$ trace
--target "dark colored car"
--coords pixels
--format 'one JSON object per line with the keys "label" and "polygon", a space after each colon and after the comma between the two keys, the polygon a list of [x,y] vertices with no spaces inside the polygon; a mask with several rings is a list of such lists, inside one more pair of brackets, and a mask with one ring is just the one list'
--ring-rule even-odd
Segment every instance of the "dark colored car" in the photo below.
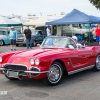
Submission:
{"label": "dark colored car", "polygon": [[[40,30],[34,30],[36,31],[32,32],[32,42],[33,46],[37,46],[35,45],[39,43],[40,44],[41,44],[43,40],[46,36],[46,33],[44,31]],[[24,42],[24,38],[23,33],[20,37],[19,35],[18,38],[16,42],[16,45],[22,44],[26,44],[25,40]]]}

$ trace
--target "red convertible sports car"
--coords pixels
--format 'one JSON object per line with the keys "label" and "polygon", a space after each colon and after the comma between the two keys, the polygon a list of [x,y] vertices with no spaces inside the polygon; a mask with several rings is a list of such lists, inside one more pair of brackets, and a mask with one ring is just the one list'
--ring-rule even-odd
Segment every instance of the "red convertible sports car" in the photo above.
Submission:
{"label": "red convertible sports car", "polygon": [[32,49],[28,50],[19,51],[11,52],[0,54],[0,73],[5,75],[5,77],[11,80],[18,79],[28,78],[37,79],[42,79],[49,85],[56,85],[61,82],[63,75],[66,71],[68,75],[70,75],[87,69],[100,70],[100,46],[88,46],[78,49],[76,44],[74,40],[72,38],[68,37],[54,36],[49,36],[51,37],[46,37],[39,48]]}

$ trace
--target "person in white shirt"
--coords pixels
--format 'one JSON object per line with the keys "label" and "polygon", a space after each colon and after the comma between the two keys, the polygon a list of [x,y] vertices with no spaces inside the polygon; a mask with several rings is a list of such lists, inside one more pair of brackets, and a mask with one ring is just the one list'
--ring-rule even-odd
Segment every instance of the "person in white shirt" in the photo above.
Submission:
{"label": "person in white shirt", "polygon": [[50,26],[48,26],[46,30],[47,34],[47,36],[50,36],[51,34]]}
{"label": "person in white shirt", "polygon": [[76,36],[72,36],[72,40],[73,38],[76,43],[78,49],[81,49],[82,47],[82,45],[78,42],[78,38]]}
{"label": "person in white shirt", "polygon": [[92,31],[93,39],[96,40],[96,25],[92,25]]}

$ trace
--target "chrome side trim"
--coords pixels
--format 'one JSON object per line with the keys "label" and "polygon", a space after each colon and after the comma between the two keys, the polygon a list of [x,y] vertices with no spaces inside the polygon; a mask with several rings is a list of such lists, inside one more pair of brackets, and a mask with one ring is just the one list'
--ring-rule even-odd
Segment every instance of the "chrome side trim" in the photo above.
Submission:
{"label": "chrome side trim", "polygon": [[73,65],[71,59],[72,58],[69,59],[72,67],[73,67]]}
{"label": "chrome side trim", "polygon": [[23,71],[26,73],[38,74],[48,73],[50,71],[41,71],[43,72],[35,71]]}
{"label": "chrome side trim", "polygon": [[68,76],[69,75],[76,73],[89,69],[93,68],[95,65],[91,65],[84,68],[82,68],[72,71],[68,72]]}

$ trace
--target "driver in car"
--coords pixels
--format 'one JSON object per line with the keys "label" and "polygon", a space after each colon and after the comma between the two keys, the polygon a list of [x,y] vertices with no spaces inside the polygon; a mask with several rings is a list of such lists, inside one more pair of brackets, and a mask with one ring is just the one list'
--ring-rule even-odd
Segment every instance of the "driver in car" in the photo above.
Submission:
{"label": "driver in car", "polygon": [[76,36],[72,36],[72,38],[75,42],[77,46],[78,49],[81,49],[82,47],[82,43],[81,45],[78,41],[78,38]]}

